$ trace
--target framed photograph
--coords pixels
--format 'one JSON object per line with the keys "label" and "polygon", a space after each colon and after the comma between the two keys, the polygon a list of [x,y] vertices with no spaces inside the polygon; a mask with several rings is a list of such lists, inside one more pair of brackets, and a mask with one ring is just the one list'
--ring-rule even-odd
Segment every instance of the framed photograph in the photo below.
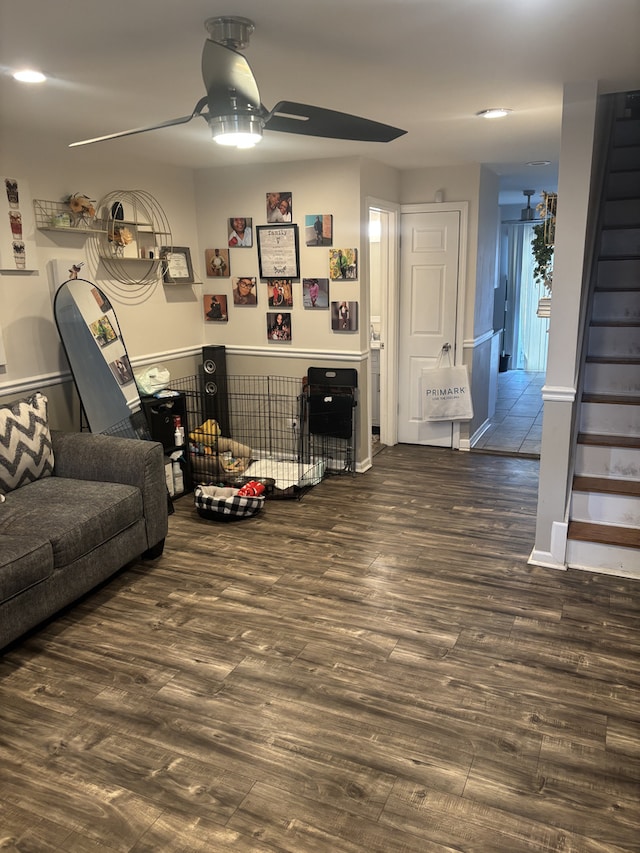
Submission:
{"label": "framed photograph", "polygon": [[111,362],[109,362],[109,366],[120,386],[125,385],[133,381],[134,378],[132,369],[127,355],[123,355]]}
{"label": "framed photograph", "polygon": [[100,311],[104,313],[112,310],[112,306],[107,296],[100,290],[96,287],[92,287],[91,292],[97,304]]}
{"label": "framed photograph", "polygon": [[293,221],[292,216],[292,192],[268,192],[266,195],[266,219],[267,223],[290,223]]}
{"label": "framed photograph", "polygon": [[256,277],[239,277],[233,279],[233,301],[234,305],[257,305]]}
{"label": "framed photograph", "polygon": [[267,284],[268,298],[268,305],[272,308],[279,308],[284,307],[289,308],[293,306],[293,291],[291,279],[273,279]]}
{"label": "framed photograph", "polygon": [[325,278],[303,278],[303,305],[305,309],[328,309],[329,305],[329,279]]}
{"label": "framed photograph", "polygon": [[299,240],[297,224],[284,224],[276,225],[256,226],[260,277],[265,279],[290,278],[294,279],[299,277]]}
{"label": "framed photograph", "polygon": [[167,284],[194,283],[194,278],[191,258],[190,249],[186,247],[161,247],[161,258],[166,262],[163,274],[163,281]]}
{"label": "framed photograph", "polygon": [[331,301],[331,327],[333,331],[342,332],[353,332],[358,330],[358,302],[335,301]]}
{"label": "framed photograph", "polygon": [[100,347],[104,347],[109,344],[117,340],[117,335],[107,316],[106,315],[88,325],[90,330]]}
{"label": "framed photograph", "polygon": [[228,248],[205,249],[205,267],[207,277],[230,277],[229,249]]}
{"label": "framed photograph", "polygon": [[227,296],[224,294],[208,294],[203,296],[203,304],[205,321],[213,321],[224,322],[228,321]]}
{"label": "framed photograph", "polygon": [[289,341],[292,339],[291,316],[290,312],[268,312],[266,316],[267,320],[267,340],[272,341]]}
{"label": "framed photograph", "polygon": [[357,248],[349,248],[347,249],[330,249],[329,253],[330,273],[330,277],[332,281],[341,280],[355,280],[358,278],[357,261]]}
{"label": "framed photograph", "polygon": [[228,221],[228,246],[234,248],[253,247],[252,219],[247,217],[231,217]]}
{"label": "framed photograph", "polygon": [[332,246],[333,241],[332,224],[333,216],[329,214],[313,214],[311,215],[305,215],[305,243],[307,247]]}

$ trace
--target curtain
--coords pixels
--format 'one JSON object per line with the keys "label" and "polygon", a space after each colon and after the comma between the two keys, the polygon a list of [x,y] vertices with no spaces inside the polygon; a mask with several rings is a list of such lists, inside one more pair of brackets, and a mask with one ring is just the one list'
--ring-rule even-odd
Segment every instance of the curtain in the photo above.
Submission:
{"label": "curtain", "polygon": [[535,282],[533,276],[534,260],[531,245],[534,223],[530,222],[518,222],[508,224],[508,298],[510,304],[513,324],[512,335],[512,368],[530,371],[546,371],[549,319],[537,317],[538,300],[546,295],[543,285]]}

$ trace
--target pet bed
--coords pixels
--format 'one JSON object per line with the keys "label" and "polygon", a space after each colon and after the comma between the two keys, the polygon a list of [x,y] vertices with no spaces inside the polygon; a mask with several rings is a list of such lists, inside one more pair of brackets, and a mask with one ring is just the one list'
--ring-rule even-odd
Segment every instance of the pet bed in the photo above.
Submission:
{"label": "pet bed", "polygon": [[309,464],[287,461],[280,461],[267,458],[252,462],[246,470],[244,476],[259,480],[270,478],[275,481],[275,488],[283,493],[294,492],[320,483],[324,474],[325,463],[321,461]]}
{"label": "pet bed", "polygon": [[260,511],[264,503],[264,496],[241,496],[238,489],[228,487],[208,486],[196,486],[194,493],[194,500],[197,511],[200,516],[211,520],[227,520],[251,517]]}

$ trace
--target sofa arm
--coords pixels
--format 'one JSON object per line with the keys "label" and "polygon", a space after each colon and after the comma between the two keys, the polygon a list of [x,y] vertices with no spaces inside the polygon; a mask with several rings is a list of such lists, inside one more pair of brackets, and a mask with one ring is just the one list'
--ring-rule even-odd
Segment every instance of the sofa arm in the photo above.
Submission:
{"label": "sofa arm", "polygon": [[165,474],[165,459],[162,445],[157,442],[98,434],[63,432],[51,430],[54,458],[54,476],[70,479],[90,480],[100,482],[114,482],[137,487],[142,494],[144,515],[149,549],[165,538],[168,527],[168,504]]}

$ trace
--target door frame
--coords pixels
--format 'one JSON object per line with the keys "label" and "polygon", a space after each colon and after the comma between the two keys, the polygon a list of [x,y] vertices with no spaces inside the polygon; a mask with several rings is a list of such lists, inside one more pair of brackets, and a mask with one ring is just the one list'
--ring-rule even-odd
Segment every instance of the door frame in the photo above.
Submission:
{"label": "door frame", "polygon": [[[399,279],[400,219],[401,205],[374,197],[366,196],[367,223],[367,259],[369,255],[369,234],[368,227],[371,209],[385,214],[388,222],[388,230],[380,236],[385,237],[384,262],[381,289],[381,333],[380,364],[380,442],[388,447],[398,443],[398,409],[397,382],[389,380],[398,375],[399,325]],[[372,410],[370,393],[367,434],[369,443],[368,459],[371,459]],[[371,388],[371,348],[369,340],[368,355],[368,387]],[[370,305],[370,296],[368,292],[367,305]]]}
{"label": "door frame", "polygon": [[[455,332],[455,339],[452,343],[453,351],[453,365],[464,365],[464,339],[468,243],[469,202],[464,201],[459,202],[444,202],[404,204],[400,206],[400,227],[398,245],[398,250],[402,231],[402,217],[406,214],[413,214],[437,212],[459,212],[458,275],[457,288]],[[396,442],[397,443],[397,419],[399,384],[399,354],[397,350],[395,356],[397,382],[395,393],[395,408]],[[460,421],[453,421],[452,442],[452,449],[458,450],[460,446]],[[399,310],[399,283],[403,272],[399,269],[398,284],[396,296]],[[399,325],[395,348],[399,348]]]}

